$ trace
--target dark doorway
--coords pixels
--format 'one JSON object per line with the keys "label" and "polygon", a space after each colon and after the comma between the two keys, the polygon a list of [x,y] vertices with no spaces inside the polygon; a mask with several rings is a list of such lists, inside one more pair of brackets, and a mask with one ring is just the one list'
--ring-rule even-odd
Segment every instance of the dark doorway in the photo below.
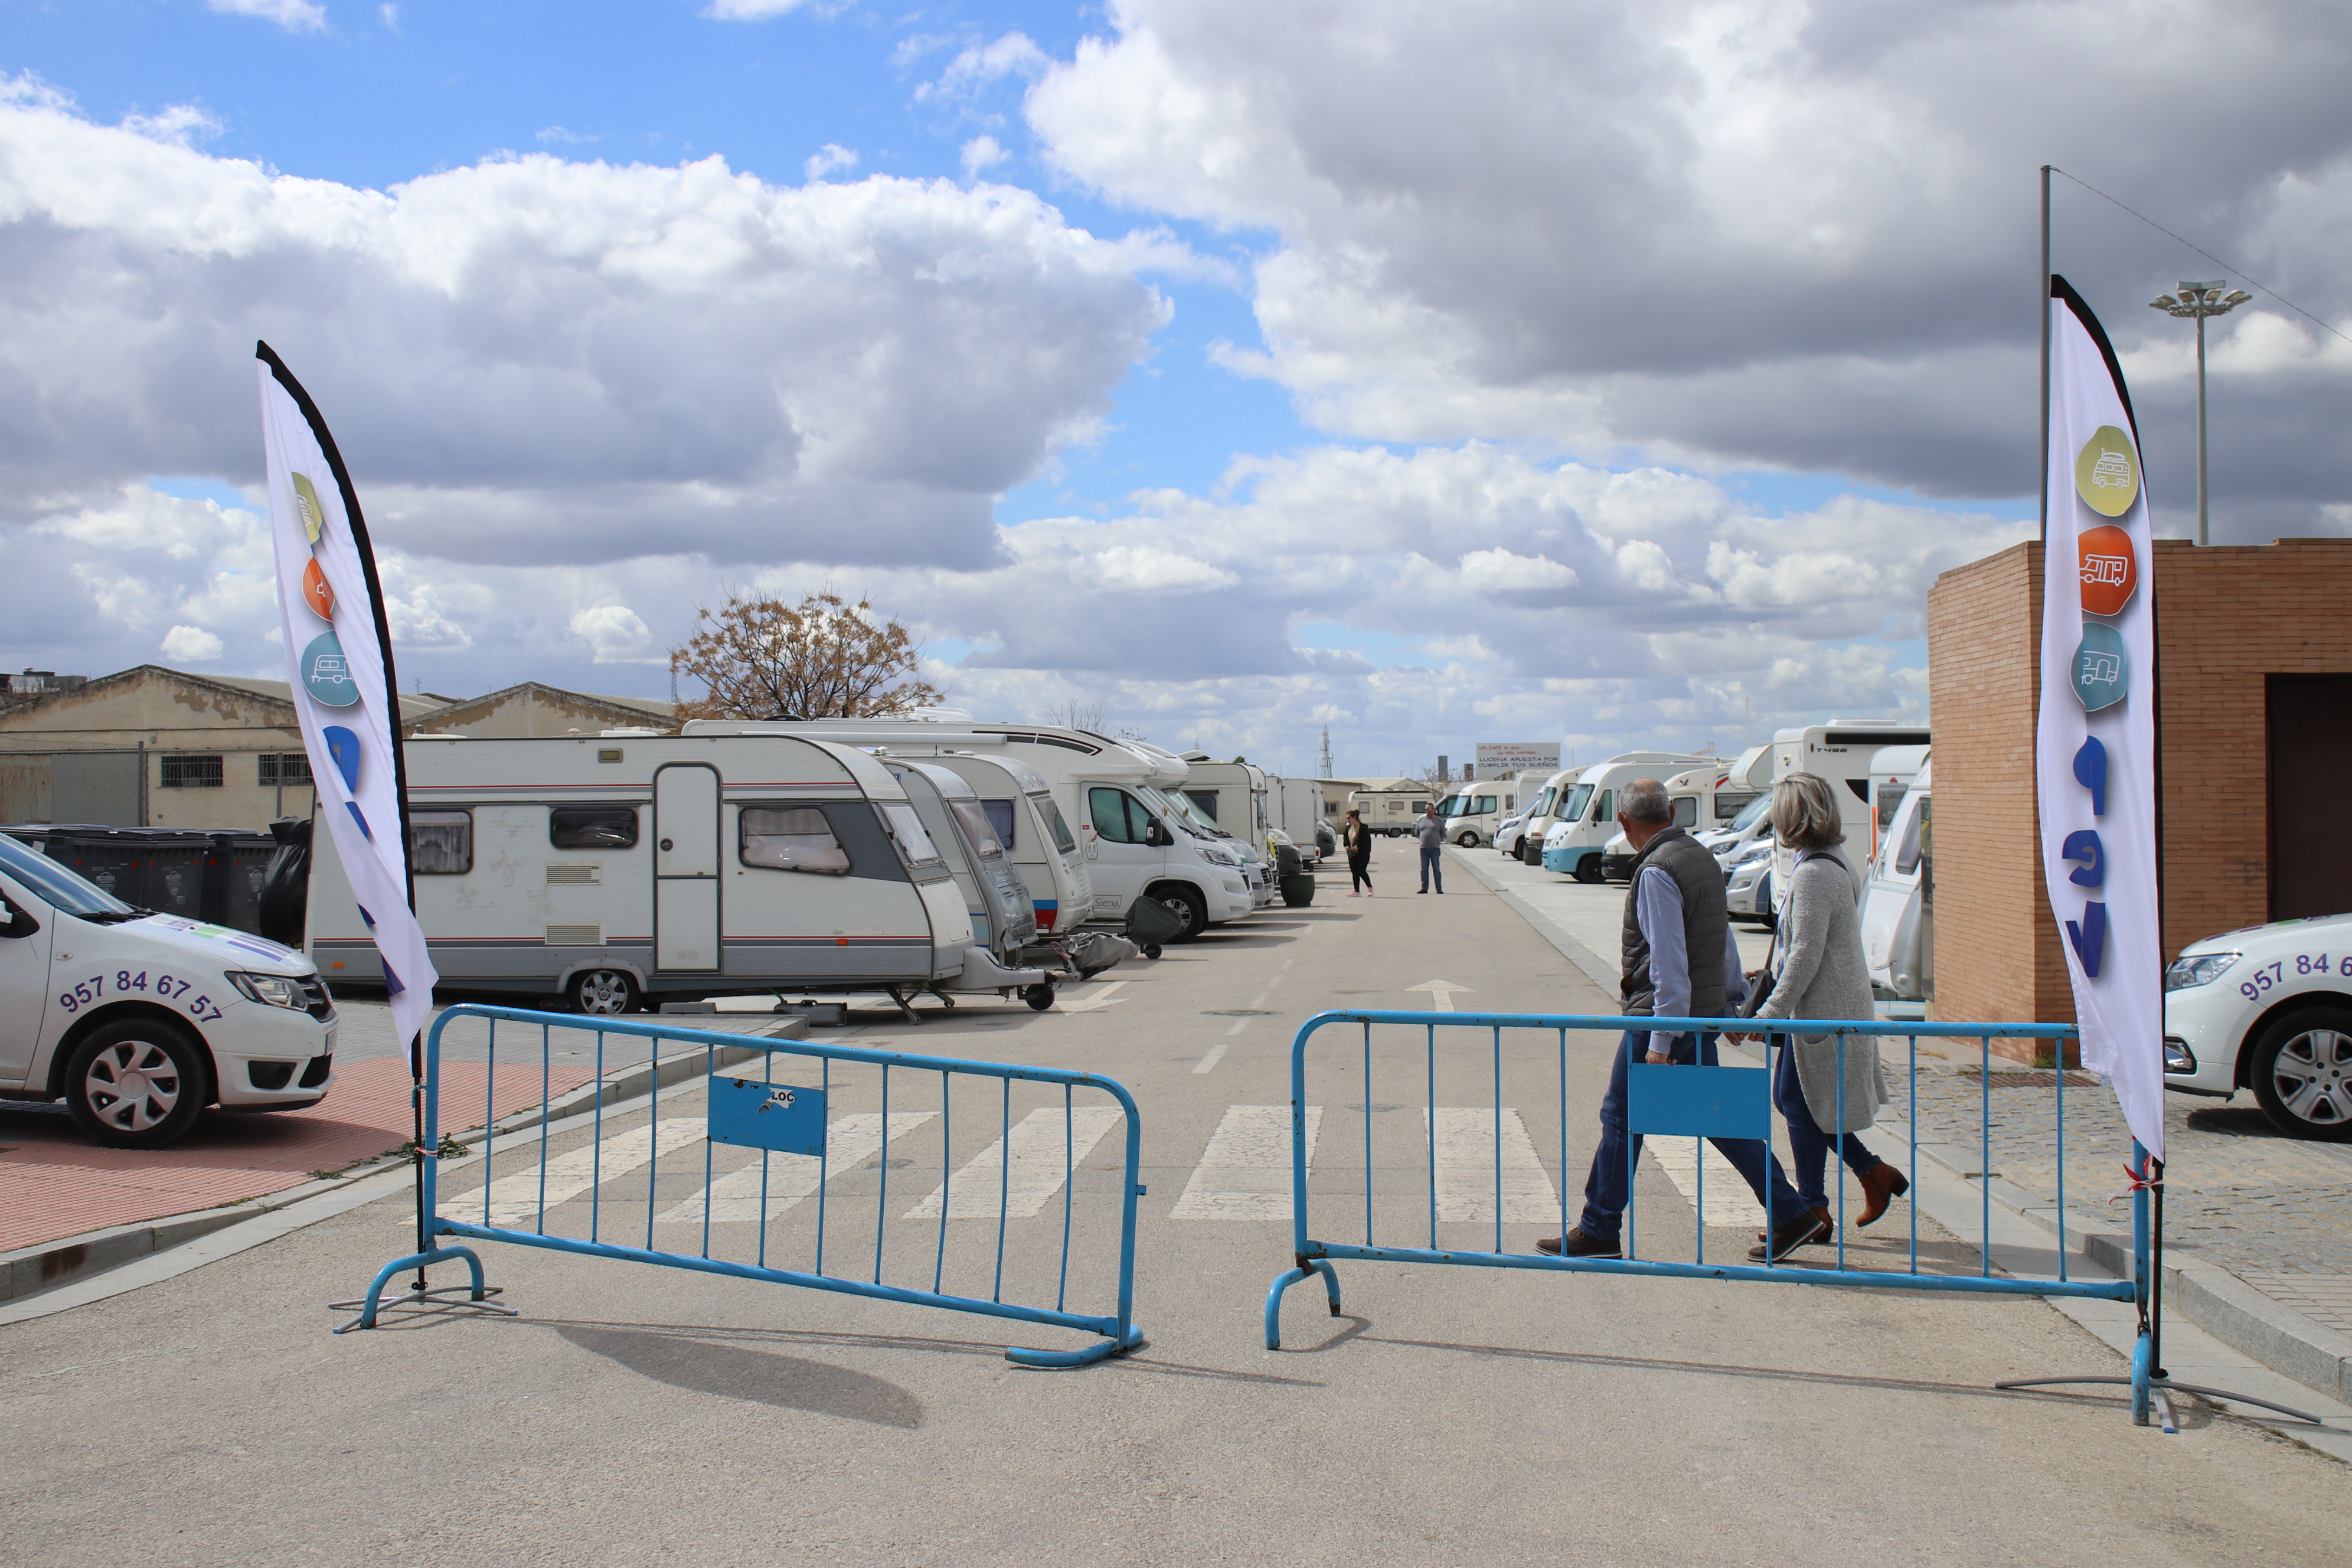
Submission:
{"label": "dark doorway", "polygon": [[2352,910],[2352,843],[2347,840],[2341,817],[2346,781],[2352,776],[2352,675],[2284,676],[2267,677],[2270,916],[2273,921],[2336,914]]}

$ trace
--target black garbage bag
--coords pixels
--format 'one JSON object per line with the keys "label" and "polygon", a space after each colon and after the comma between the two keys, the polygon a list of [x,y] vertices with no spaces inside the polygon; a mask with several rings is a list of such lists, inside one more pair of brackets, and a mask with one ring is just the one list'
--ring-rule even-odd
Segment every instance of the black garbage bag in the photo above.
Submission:
{"label": "black garbage bag", "polygon": [[1140,947],[1173,942],[1182,934],[1185,923],[1181,916],[1163,903],[1148,897],[1139,897],[1127,910],[1127,936]]}
{"label": "black garbage bag", "polygon": [[1280,876],[1288,878],[1299,875],[1304,871],[1304,860],[1300,851],[1292,844],[1278,844],[1274,847],[1277,871]]}
{"label": "black garbage bag", "polygon": [[257,924],[263,938],[299,951],[304,943],[313,820],[289,817],[273,820],[268,828],[278,847],[272,854],[259,894]]}

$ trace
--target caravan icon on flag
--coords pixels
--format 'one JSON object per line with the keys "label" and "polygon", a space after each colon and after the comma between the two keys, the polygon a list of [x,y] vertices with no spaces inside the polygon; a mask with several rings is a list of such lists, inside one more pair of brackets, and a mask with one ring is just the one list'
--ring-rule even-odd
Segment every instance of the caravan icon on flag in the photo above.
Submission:
{"label": "caravan icon on flag", "polygon": [[305,647],[299,662],[304,687],[314,700],[326,707],[341,708],[356,705],[360,699],[359,689],[352,678],[348,658],[335,634],[331,630],[316,638]]}
{"label": "caravan icon on flag", "polygon": [[2097,622],[2087,624],[2073,659],[2073,687],[2086,711],[2095,712],[2124,700],[2127,687],[2126,653],[2121,635],[2115,627]]}
{"label": "caravan icon on flag", "polygon": [[2125,529],[2105,524],[2084,531],[2078,538],[2081,606],[2088,614],[2107,617],[2121,614],[2137,587],[2137,564],[2134,541]]}

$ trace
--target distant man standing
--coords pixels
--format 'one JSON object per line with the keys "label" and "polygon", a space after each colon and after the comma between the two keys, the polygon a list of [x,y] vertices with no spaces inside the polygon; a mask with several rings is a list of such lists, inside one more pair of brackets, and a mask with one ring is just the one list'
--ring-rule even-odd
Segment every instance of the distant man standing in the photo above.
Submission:
{"label": "distant man standing", "polygon": [[[1622,921],[1622,996],[1628,1016],[1721,1017],[1746,988],[1726,906],[1723,874],[1713,855],[1673,822],[1665,785],[1643,778],[1620,791],[1617,820],[1636,854]],[[1623,1034],[1600,1112],[1601,1136],[1591,1166],[1582,1215],[1564,1237],[1540,1237],[1538,1250],[1565,1257],[1613,1258],[1621,1255],[1620,1224],[1630,1195],[1630,1173],[1643,1140],[1627,1130],[1628,1075],[1630,1063],[1717,1066],[1717,1034],[1629,1029]],[[1770,1259],[1817,1238],[1823,1228],[1759,1139],[1711,1139],[1766,1207]]]}
{"label": "distant man standing", "polygon": [[1415,822],[1412,832],[1420,844],[1421,894],[1431,892],[1433,878],[1437,894],[1443,895],[1442,849],[1444,840],[1444,827],[1437,815],[1435,804],[1432,803],[1426,808],[1423,816]]}

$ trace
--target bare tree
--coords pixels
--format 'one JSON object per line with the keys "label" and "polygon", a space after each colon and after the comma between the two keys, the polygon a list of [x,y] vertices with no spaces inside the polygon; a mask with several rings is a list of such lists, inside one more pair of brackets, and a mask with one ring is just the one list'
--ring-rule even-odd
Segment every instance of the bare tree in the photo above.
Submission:
{"label": "bare tree", "polygon": [[1043,721],[1060,727],[1105,733],[1108,721],[1106,710],[1100,701],[1084,701],[1071,700],[1047,709]]}
{"label": "bare tree", "polygon": [[831,593],[809,595],[795,607],[778,600],[732,597],[719,610],[699,609],[697,636],[671,653],[671,669],[702,682],[706,696],[679,705],[677,718],[775,719],[887,716],[940,701],[942,691],[915,676],[922,651],[899,622],[881,620],[865,599],[853,605]]}

